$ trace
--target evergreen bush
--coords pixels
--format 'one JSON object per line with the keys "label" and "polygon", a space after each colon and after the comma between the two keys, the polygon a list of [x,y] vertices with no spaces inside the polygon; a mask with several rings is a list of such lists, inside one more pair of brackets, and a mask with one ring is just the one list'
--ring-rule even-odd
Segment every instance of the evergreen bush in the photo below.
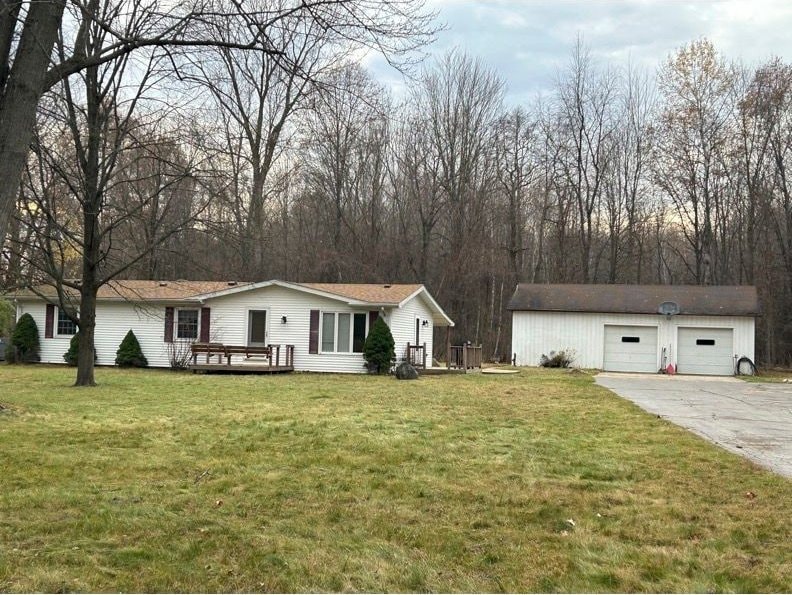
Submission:
{"label": "evergreen bush", "polygon": [[395,363],[395,343],[391,331],[389,327],[383,318],[378,318],[370,330],[363,347],[363,354],[369,373],[388,374]]}
{"label": "evergreen bush", "polygon": [[133,331],[130,329],[120,344],[115,361],[116,365],[120,367],[132,367],[139,368],[148,366],[148,362],[143,353],[140,345]]}
{"label": "evergreen bush", "polygon": [[[65,362],[71,366],[77,366],[78,364],[80,333],[78,332],[73,335],[70,341],[70,345],[68,351],[63,356]],[[96,351],[94,348],[94,363],[96,363],[97,359]]]}
{"label": "evergreen bush", "polygon": [[39,353],[40,345],[37,324],[31,315],[26,313],[19,318],[11,336],[10,345],[6,352],[6,360],[10,363],[29,363],[41,361]]}
{"label": "evergreen bush", "polygon": [[79,333],[75,333],[71,338],[69,348],[67,352],[63,356],[64,360],[68,365],[73,366],[77,366],[79,349]]}

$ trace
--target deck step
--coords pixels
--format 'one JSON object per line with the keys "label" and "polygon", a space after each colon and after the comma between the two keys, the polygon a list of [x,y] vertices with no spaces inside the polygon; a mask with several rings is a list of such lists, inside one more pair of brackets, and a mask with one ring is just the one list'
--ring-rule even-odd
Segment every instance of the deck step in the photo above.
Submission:
{"label": "deck step", "polygon": [[188,367],[194,372],[229,374],[265,374],[286,373],[294,371],[294,366],[288,366],[245,364],[213,364],[193,364]]}

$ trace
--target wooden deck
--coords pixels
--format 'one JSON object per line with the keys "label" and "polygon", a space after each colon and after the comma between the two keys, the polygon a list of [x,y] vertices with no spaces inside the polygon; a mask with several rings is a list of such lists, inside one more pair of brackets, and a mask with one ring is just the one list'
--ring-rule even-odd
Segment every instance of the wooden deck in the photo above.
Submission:
{"label": "wooden deck", "polygon": [[[294,371],[294,345],[272,345],[262,346],[226,345],[219,343],[196,343],[191,346],[192,354],[192,361],[189,367],[194,373],[261,374],[287,373]],[[205,362],[198,363],[198,356],[205,357]]]}
{"label": "wooden deck", "polygon": [[269,365],[266,363],[235,363],[231,364],[219,363],[198,363],[189,365],[189,369],[195,373],[222,374],[271,374],[286,373],[294,371],[294,366],[278,365]]}

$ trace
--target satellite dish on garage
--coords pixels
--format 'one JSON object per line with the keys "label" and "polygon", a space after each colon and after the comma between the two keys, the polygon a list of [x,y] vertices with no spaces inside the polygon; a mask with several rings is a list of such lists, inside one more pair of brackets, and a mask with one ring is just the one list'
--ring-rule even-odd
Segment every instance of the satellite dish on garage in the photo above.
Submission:
{"label": "satellite dish on garage", "polygon": [[658,308],[658,313],[662,315],[670,316],[678,314],[680,310],[679,306],[676,302],[670,301],[665,301],[660,304]]}

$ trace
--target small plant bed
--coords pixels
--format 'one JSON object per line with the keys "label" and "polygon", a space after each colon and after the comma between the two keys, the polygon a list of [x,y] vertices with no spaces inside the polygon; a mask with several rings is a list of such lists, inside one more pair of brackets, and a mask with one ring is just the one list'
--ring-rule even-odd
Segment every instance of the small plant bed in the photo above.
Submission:
{"label": "small plant bed", "polygon": [[0,592],[100,592],[516,591],[785,592],[792,582],[789,553],[792,483],[710,444],[595,385],[589,374],[545,369],[524,369],[517,375],[459,374],[399,383],[390,376],[310,374],[279,376],[203,376],[165,371],[104,368],[97,370],[97,389],[73,388],[71,368],[38,365],[0,367],[3,404],[15,413],[0,416]]}

